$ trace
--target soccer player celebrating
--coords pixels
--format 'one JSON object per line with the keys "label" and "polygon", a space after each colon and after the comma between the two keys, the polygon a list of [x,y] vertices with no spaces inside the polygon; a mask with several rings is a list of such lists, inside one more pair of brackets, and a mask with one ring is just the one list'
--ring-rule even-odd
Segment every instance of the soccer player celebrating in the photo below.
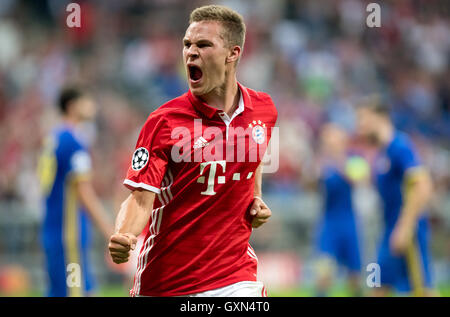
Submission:
{"label": "soccer player celebrating", "polygon": [[413,143],[407,135],[395,129],[390,119],[388,108],[374,98],[363,104],[358,111],[358,129],[361,137],[377,147],[379,151],[374,163],[374,181],[380,195],[384,209],[384,223],[385,229],[378,254],[378,264],[380,265],[381,287],[374,292],[376,296],[385,296],[391,288],[402,293],[411,293],[416,296],[433,295],[431,289],[432,283],[430,271],[430,257],[428,247],[430,233],[427,215],[425,211],[432,192],[432,182],[429,174],[421,162]]}
{"label": "soccer player celebrating", "polygon": [[356,177],[351,163],[359,157],[350,157],[348,151],[348,133],[336,124],[328,123],[322,128],[321,139],[321,147],[323,158],[321,165],[320,186],[324,201],[323,207],[324,211],[318,226],[317,247],[319,255],[317,266],[317,279],[316,284],[317,296],[326,296],[332,281],[333,270],[336,263],[347,269],[349,290],[352,296],[361,296],[360,282],[361,260],[359,249],[358,229],[352,196],[353,184],[366,178],[369,173],[367,169]]}
{"label": "soccer player celebrating", "polygon": [[[110,239],[109,250],[114,263],[122,263],[128,261],[130,249],[135,248],[136,236],[148,225],[148,231],[138,259],[138,266],[130,296],[262,296],[266,294],[263,284],[257,280],[257,257],[248,242],[253,229],[268,221],[271,212],[261,199],[261,155],[251,160],[253,150],[268,141],[277,118],[277,112],[269,95],[246,88],[236,81],[236,68],[244,46],[245,27],[242,17],[237,13],[223,6],[210,5],[198,8],[191,13],[189,24],[183,40],[183,59],[188,79],[189,91],[181,96],[168,102],[150,114],[140,133],[130,167],[124,183],[132,192],[122,205],[116,220],[116,232]],[[235,147],[233,152],[227,151],[234,142],[246,145],[244,152],[239,153],[239,147]],[[249,133],[236,133],[240,131],[252,131]]]}
{"label": "soccer player celebrating", "polygon": [[[77,88],[72,87],[62,90],[59,99],[59,104],[62,115],[62,123],[55,128],[47,139],[38,166],[42,190],[45,197],[45,215],[42,230],[42,241],[46,259],[46,266],[49,279],[49,285],[48,296],[58,296],[56,297],[91,295],[94,288],[94,281],[90,268],[88,256],[90,235],[90,221],[93,220],[107,241],[113,231],[113,227],[94,190],[90,180],[91,168],[91,162],[86,143],[80,135],[80,124],[94,118],[96,112],[95,103],[89,95]],[[73,273],[72,279],[67,273]],[[80,201],[84,208],[79,208]]]}

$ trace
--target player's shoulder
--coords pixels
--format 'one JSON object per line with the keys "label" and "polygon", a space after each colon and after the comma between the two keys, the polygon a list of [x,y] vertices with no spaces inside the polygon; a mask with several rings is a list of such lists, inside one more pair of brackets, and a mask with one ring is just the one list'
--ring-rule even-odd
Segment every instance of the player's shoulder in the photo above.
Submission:
{"label": "player's shoulder", "polygon": [[183,94],[166,102],[159,107],[153,112],[157,115],[165,115],[178,112],[185,112],[190,104],[190,103],[187,92]]}
{"label": "player's shoulder", "polygon": [[416,156],[417,152],[414,144],[411,138],[405,133],[401,131],[396,131],[394,138],[388,150],[388,154],[391,158],[400,160],[406,155],[411,155]]}
{"label": "player's shoulder", "polygon": [[334,166],[331,164],[327,163],[323,163],[323,164],[321,167],[321,178],[326,181],[327,180],[328,180],[336,175],[336,171]]}
{"label": "player's shoulder", "polygon": [[160,106],[149,115],[149,118],[160,118],[169,117],[176,114],[182,113],[186,113],[190,108],[190,102],[187,96],[187,93],[170,100],[166,102]]}
{"label": "player's shoulder", "polygon": [[278,115],[278,113],[275,104],[273,100],[269,94],[265,92],[259,91],[246,87],[245,88],[246,92],[248,95],[255,110],[260,110],[262,111],[271,113],[273,116],[275,122]]}
{"label": "player's shoulder", "polygon": [[256,90],[246,87],[245,88],[248,94],[251,99],[253,104],[258,105],[265,105],[269,104],[275,107],[275,105],[271,97],[268,93]]}
{"label": "player's shoulder", "polygon": [[73,129],[65,125],[61,125],[59,126],[58,126],[54,129],[52,134],[58,145],[62,147],[70,147],[81,146],[80,142],[79,142],[75,136]]}
{"label": "player's shoulder", "polygon": [[153,127],[156,125],[163,125],[167,126],[174,122],[180,115],[184,115],[190,111],[191,111],[190,102],[187,96],[187,92],[185,94],[170,100],[160,106],[148,115],[145,126],[149,126]]}
{"label": "player's shoulder", "polygon": [[396,131],[394,137],[392,144],[392,146],[395,152],[400,151],[409,150],[413,150],[414,148],[414,144],[411,138],[405,133],[401,131]]}
{"label": "player's shoulder", "polygon": [[53,143],[56,156],[58,160],[66,161],[70,159],[73,155],[79,151],[87,151],[83,144],[76,136],[75,131],[70,127],[63,125],[61,125],[54,128],[51,134],[51,139]]}

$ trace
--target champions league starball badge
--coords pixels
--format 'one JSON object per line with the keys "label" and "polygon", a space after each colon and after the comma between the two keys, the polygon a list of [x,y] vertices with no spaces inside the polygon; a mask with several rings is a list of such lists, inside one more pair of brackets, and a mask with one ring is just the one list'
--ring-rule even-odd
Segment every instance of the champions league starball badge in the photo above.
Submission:
{"label": "champions league starball badge", "polygon": [[254,120],[253,122],[249,124],[249,127],[252,128],[252,137],[254,141],[258,144],[261,144],[265,142],[266,137],[265,128],[266,128],[265,124],[260,121],[262,120]]}
{"label": "champions league starball badge", "polygon": [[132,169],[136,171],[137,171],[143,168],[147,163],[149,159],[149,154],[147,149],[143,147],[137,148],[133,155],[131,165],[132,163]]}

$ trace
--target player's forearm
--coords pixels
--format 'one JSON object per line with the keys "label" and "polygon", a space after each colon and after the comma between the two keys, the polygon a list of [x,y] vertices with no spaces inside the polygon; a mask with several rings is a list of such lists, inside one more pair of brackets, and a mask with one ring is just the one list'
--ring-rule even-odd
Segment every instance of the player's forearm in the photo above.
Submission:
{"label": "player's forearm", "polygon": [[262,197],[262,166],[261,163],[255,171],[255,179],[254,192],[254,196]]}
{"label": "player's forearm", "polygon": [[91,218],[95,224],[107,239],[113,232],[113,226],[108,215],[94,191],[91,184],[88,182],[80,182],[77,187],[78,191],[78,195],[81,202],[89,214]]}
{"label": "player's forearm", "polygon": [[404,203],[402,208],[400,222],[405,223],[408,225],[413,226],[417,220],[424,211],[431,197],[432,191],[432,184],[430,176],[427,172],[424,172],[419,175],[415,175],[410,181],[410,187],[407,193],[406,192]]}
{"label": "player's forearm", "polygon": [[122,204],[116,219],[115,232],[118,233],[130,233],[137,236],[142,232],[148,222],[153,205],[155,194],[147,191],[133,191],[127,199]]}

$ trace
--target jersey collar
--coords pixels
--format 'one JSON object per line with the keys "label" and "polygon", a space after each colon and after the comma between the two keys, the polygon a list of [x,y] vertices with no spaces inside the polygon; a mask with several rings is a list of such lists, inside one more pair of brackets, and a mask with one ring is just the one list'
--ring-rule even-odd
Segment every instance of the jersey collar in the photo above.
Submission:
{"label": "jersey collar", "polygon": [[[215,108],[210,106],[196,96],[192,94],[189,89],[187,96],[190,101],[196,110],[204,114],[210,120],[219,110]],[[241,100],[244,102],[239,102],[239,105],[235,112],[235,114],[237,110],[240,114],[246,108],[252,109],[253,108],[249,94],[246,88],[238,82],[237,83],[239,88],[241,92]]]}

